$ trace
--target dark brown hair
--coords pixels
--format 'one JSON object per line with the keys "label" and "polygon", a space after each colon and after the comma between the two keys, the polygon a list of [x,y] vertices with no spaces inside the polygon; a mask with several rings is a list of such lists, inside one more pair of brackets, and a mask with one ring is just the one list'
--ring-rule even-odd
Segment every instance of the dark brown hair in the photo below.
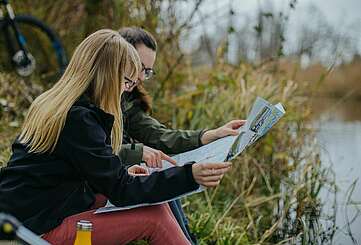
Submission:
{"label": "dark brown hair", "polygon": [[[142,28],[136,27],[126,27],[119,29],[119,32],[122,37],[136,48],[138,44],[139,45],[143,44],[148,48],[156,52],[157,48],[157,43],[155,39],[152,34]],[[152,100],[149,94],[143,86],[142,84],[138,84],[133,90],[131,93],[133,94],[135,98],[140,100],[140,105],[142,109],[146,112],[150,112],[152,109]]]}
{"label": "dark brown hair", "polygon": [[145,30],[141,28],[137,27],[125,27],[120,29],[119,28],[119,32],[122,37],[135,47],[135,49],[138,44],[143,44],[154,51],[158,50],[157,49],[157,43],[155,39],[152,34]]}

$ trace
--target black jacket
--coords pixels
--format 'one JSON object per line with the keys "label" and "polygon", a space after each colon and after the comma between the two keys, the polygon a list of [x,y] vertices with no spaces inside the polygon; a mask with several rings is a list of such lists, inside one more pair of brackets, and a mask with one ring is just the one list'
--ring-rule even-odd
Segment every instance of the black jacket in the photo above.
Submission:
{"label": "black jacket", "polygon": [[113,125],[114,117],[91,104],[86,96],[82,96],[69,111],[65,124],[54,152],[50,154],[39,154],[29,153],[26,146],[16,140],[12,146],[13,153],[7,166],[0,171],[0,212],[5,211],[15,216],[28,228],[39,234],[46,233],[60,224],[65,217],[88,210],[94,202],[94,192],[105,194],[114,205],[121,206],[146,202],[157,202],[169,199],[183,193],[197,189],[199,185],[193,179],[191,165],[174,168],[145,177],[133,177],[128,175],[126,168],[119,157],[112,154],[111,139],[111,130]]}

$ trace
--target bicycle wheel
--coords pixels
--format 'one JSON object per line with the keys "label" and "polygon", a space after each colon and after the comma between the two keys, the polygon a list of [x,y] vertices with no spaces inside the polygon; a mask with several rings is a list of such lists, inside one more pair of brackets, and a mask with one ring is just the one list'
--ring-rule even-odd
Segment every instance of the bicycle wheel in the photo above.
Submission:
{"label": "bicycle wheel", "polygon": [[24,45],[28,52],[32,64],[28,64],[23,66],[16,61],[20,59],[22,55],[24,55],[17,42],[12,28],[8,22],[4,23],[2,28],[4,32],[4,41],[6,45],[9,57],[16,70],[19,75],[24,76],[31,75],[31,77],[35,76],[46,82],[52,82],[60,76],[67,64],[66,54],[58,37],[52,30],[39,20],[34,17],[25,15],[17,15],[15,19],[16,24],[22,36],[21,39],[24,43]]}

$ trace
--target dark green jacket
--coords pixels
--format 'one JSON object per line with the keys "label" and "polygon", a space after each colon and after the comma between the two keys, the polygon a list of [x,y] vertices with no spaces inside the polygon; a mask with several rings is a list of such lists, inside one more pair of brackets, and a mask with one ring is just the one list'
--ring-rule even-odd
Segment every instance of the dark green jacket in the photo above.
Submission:
{"label": "dark green jacket", "polygon": [[143,148],[143,144],[152,148],[160,150],[167,154],[175,154],[195,149],[202,145],[200,139],[205,130],[180,130],[170,129],[153,118],[143,110],[138,99],[134,99],[130,93],[124,93],[122,99],[123,123],[124,131],[123,138],[123,144],[120,156],[125,160],[126,164],[139,164],[142,160]]}

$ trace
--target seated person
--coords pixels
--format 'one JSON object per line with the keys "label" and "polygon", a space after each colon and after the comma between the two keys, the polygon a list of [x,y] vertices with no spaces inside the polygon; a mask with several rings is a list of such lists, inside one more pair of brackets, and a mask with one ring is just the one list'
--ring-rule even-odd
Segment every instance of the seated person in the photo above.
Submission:
{"label": "seated person", "polygon": [[[142,65],[142,69],[134,83],[125,88],[122,98],[124,129],[123,146],[120,154],[126,162],[136,164],[143,161],[150,167],[161,167],[161,161],[166,160],[174,164],[176,163],[166,154],[174,154],[192,150],[210,142],[229,135],[238,135],[237,129],[244,124],[244,120],[234,120],[217,129],[209,130],[187,130],[169,129],[148,114],[151,112],[151,99],[143,85],[144,82],[149,82],[154,75],[153,67],[156,57],[157,43],[154,37],[144,29],[136,27],[126,27],[120,29],[119,32],[137,51]],[[169,203],[171,209],[187,238],[196,244],[196,239],[190,232],[188,226],[188,222],[182,209],[180,201],[178,200]]]}
{"label": "seated person", "polygon": [[127,169],[122,158],[118,156],[121,147],[122,137],[120,97],[128,80],[137,79],[141,70],[141,63],[135,49],[116,32],[111,30],[99,30],[86,38],[76,49],[64,74],[53,87],[36,98],[29,108],[20,133],[12,146],[12,154],[7,167],[0,169],[0,211],[12,214],[28,228],[40,235],[52,244],[73,244],[76,232],[76,222],[85,218],[93,223],[92,244],[125,244],[133,240],[146,239],[152,244],[189,244],[171,212],[167,204],[158,205],[104,214],[94,214],[94,209],[103,204],[98,202],[95,193],[101,194],[117,206],[133,205],[145,202],[152,203],[163,201],[196,189],[201,185],[208,187],[217,186],[223,176],[230,168],[230,163],[202,163],[189,164],[183,167],[176,167],[147,176],[134,176],[128,173],[136,173],[143,170],[136,164]]}

